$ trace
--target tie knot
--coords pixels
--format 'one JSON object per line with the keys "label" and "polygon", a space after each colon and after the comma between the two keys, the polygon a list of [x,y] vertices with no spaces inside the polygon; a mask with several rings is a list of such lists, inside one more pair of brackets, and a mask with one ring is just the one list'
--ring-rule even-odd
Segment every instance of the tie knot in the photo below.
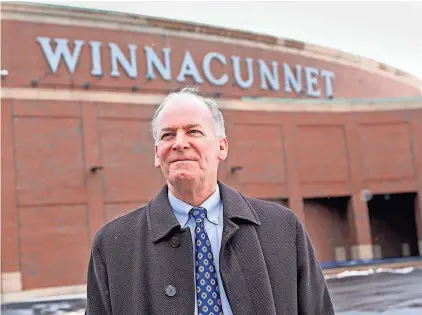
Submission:
{"label": "tie knot", "polygon": [[205,218],[206,218],[207,214],[207,210],[205,208],[199,207],[195,207],[191,209],[191,214],[195,219],[197,223],[203,223]]}

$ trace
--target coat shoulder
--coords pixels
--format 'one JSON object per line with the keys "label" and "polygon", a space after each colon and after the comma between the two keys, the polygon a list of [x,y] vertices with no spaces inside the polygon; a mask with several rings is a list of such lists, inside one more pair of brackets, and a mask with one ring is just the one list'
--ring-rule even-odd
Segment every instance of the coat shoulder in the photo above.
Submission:
{"label": "coat shoulder", "polygon": [[275,202],[259,199],[243,196],[247,202],[258,215],[260,219],[282,220],[286,220],[294,224],[295,224],[299,217],[291,209],[281,204]]}
{"label": "coat shoulder", "polygon": [[296,213],[291,209],[281,204],[275,202],[243,196],[245,200],[255,212],[260,220],[261,224],[260,228],[276,234],[280,233],[295,239],[298,228],[301,229],[303,225]]}

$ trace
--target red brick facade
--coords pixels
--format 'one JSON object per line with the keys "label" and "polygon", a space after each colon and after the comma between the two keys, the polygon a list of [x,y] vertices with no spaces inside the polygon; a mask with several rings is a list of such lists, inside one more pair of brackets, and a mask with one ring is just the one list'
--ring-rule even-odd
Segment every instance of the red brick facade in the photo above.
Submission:
{"label": "red brick facade", "polygon": [[[153,167],[153,144],[149,125],[155,105],[169,91],[193,82],[189,78],[184,82],[176,82],[186,50],[190,52],[201,77],[205,77],[201,64],[205,55],[214,51],[227,57],[227,66],[214,63],[211,69],[215,77],[234,76],[229,64],[229,56],[258,59],[283,63],[328,70],[335,74],[333,81],[333,100],[327,100],[325,81],[319,77],[317,85],[322,92],[318,100],[295,100],[256,102],[238,100],[242,96],[290,98],[311,98],[299,93],[261,89],[259,70],[254,62],[254,83],[250,89],[242,89],[231,80],[224,87],[216,87],[205,80],[200,89],[209,94],[219,96],[226,118],[230,157],[220,166],[220,179],[248,195],[287,204],[304,221],[322,262],[374,257],[372,245],[385,246],[385,242],[374,240],[373,233],[388,234],[380,225],[371,228],[367,202],[362,201],[362,190],[367,189],[374,194],[414,193],[413,216],[417,227],[416,248],[422,239],[422,101],[419,81],[399,72],[375,67],[373,61],[345,61],[332,55],[327,57],[306,49],[306,44],[294,47],[284,40],[284,47],[252,35],[233,44],[213,30],[213,35],[154,20],[142,20],[137,24],[127,17],[23,5],[2,5],[2,68],[9,72],[2,80],[2,290],[6,292],[84,284],[91,238],[103,224],[146,203],[164,183],[159,171]],[[73,76],[61,60],[56,74],[48,74],[49,66],[36,36],[85,40]],[[110,41],[118,44],[125,56],[129,56],[128,44],[137,44],[137,79],[128,78],[120,64],[120,78],[113,78],[108,47]],[[161,48],[171,48],[171,80],[165,81],[157,72],[154,80],[145,80],[146,66],[143,45],[154,47],[159,58]],[[102,43],[101,67],[104,75],[98,79],[90,75],[93,68],[88,42],[94,40]],[[388,102],[342,101],[337,98],[392,98],[415,97]],[[67,22],[57,23],[63,14],[68,16]],[[150,28],[136,29],[148,21]],[[307,85],[303,71],[302,88]],[[98,166],[103,167],[94,173],[91,169]],[[280,83],[285,74],[280,70]]]}

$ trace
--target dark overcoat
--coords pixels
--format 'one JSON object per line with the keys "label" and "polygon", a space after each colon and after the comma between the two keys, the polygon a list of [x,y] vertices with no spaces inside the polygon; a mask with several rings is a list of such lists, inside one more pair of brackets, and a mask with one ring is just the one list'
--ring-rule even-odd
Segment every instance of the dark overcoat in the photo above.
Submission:
{"label": "dark overcoat", "polygon": [[[224,207],[224,224],[220,257],[220,271],[224,287],[234,315],[268,315],[276,314],[329,315],[334,313],[328,288],[311,243],[307,234],[297,216],[289,209],[272,202],[249,198],[220,182],[218,182]],[[105,315],[109,314],[122,315],[193,315],[195,300],[193,246],[189,228],[182,228],[173,213],[167,198],[167,186],[164,186],[158,194],[146,205],[104,225],[97,233],[93,239],[87,277],[87,302],[86,315]]]}

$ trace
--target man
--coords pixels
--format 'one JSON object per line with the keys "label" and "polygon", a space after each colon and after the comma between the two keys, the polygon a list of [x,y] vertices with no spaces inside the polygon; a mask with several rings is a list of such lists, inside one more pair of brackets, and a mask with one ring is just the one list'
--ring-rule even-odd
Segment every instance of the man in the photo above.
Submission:
{"label": "man", "polygon": [[[152,122],[152,129],[155,142],[155,166],[160,168],[166,180],[166,184],[148,204],[105,225],[96,235],[93,241],[88,273],[86,314],[146,315],[191,314],[237,315],[298,314],[310,315],[334,313],[328,289],[313,248],[303,226],[294,213],[281,205],[247,197],[217,180],[219,162],[225,160],[228,154],[228,143],[225,133],[223,116],[214,101],[201,97],[194,88],[186,88],[178,92],[170,94],[157,109]],[[142,185],[149,185],[146,178]]]}

